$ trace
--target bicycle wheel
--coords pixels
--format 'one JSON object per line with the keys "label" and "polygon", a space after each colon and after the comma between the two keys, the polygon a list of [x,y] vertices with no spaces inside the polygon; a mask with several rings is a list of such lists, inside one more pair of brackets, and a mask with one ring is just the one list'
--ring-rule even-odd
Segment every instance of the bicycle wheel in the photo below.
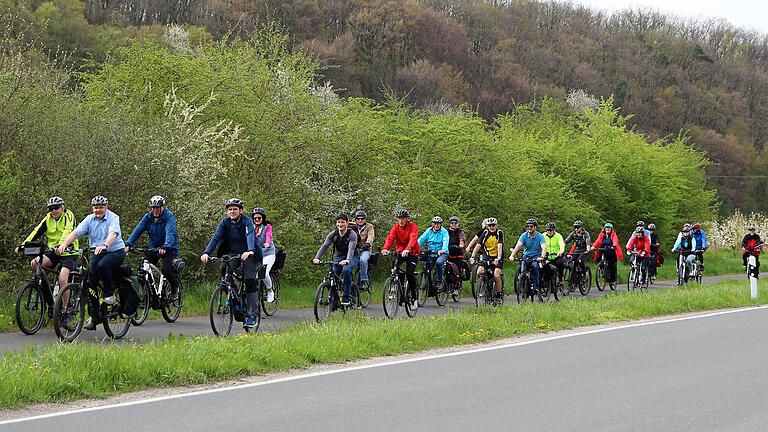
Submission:
{"label": "bicycle wheel", "polygon": [[543,302],[548,301],[552,293],[553,285],[552,280],[553,276],[549,276],[541,283],[539,288],[540,296]]}
{"label": "bicycle wheel", "polygon": [[592,281],[591,269],[588,267],[586,267],[583,273],[580,274],[580,280],[578,285],[580,294],[584,296],[588,295],[591,289]]}
{"label": "bicycle wheel", "polygon": [[[82,289],[80,285],[76,283],[70,283],[61,290],[55,300],[53,311],[53,325],[55,333],[60,341],[70,342],[74,341],[78,336],[82,330],[84,322],[85,310],[86,301],[81,301]],[[65,303],[63,299],[67,299]]]}
{"label": "bicycle wheel", "polygon": [[463,288],[462,280],[457,280],[459,281],[455,281],[452,285],[451,296],[452,300],[454,303],[458,303],[461,299],[461,292]]}
{"label": "bicycle wheel", "polygon": [[398,283],[395,275],[386,280],[383,286],[382,304],[384,311],[386,317],[392,319],[396,317],[399,309],[399,294]]}
{"label": "bicycle wheel", "polygon": [[110,338],[119,339],[123,337],[128,333],[131,323],[132,315],[127,315],[122,312],[122,305],[120,291],[116,285],[114,295],[116,299],[114,305],[109,305],[102,303],[101,307],[102,311],[102,322],[105,332]]}
{"label": "bicycle wheel", "polygon": [[175,322],[180,315],[183,305],[183,285],[179,280],[178,292],[177,296],[174,298],[170,296],[169,290],[171,289],[169,284],[167,284],[163,287],[163,291],[162,295],[165,297],[161,311],[162,316],[166,322],[171,323]]}
{"label": "bicycle wheel", "polygon": [[325,320],[330,316],[332,307],[331,300],[331,294],[330,290],[332,289],[330,285],[327,281],[323,281],[317,288],[314,300],[314,304],[313,308],[315,317],[317,322],[321,322]]}
{"label": "bicycle wheel", "polygon": [[29,281],[20,287],[19,292],[16,299],[15,312],[16,321],[21,331],[27,335],[33,335],[40,329],[43,323],[45,315],[45,302],[42,296],[41,287],[33,281]]}
{"label": "bicycle wheel", "polygon": [[478,279],[476,289],[477,295],[475,299],[476,301],[476,306],[478,307],[481,305],[487,304],[488,300],[487,299],[488,290],[486,285],[488,285],[484,276]]}
{"label": "bicycle wheel", "polygon": [[565,267],[563,274],[563,283],[559,287],[560,295],[564,297],[569,295],[571,291],[575,291],[577,286],[576,276],[580,272],[573,272],[570,267]]}
{"label": "bicycle wheel", "polygon": [[[405,286],[401,288],[404,292],[405,308],[406,315],[411,318],[415,317],[418,310],[418,308],[413,308],[412,305],[414,299],[412,298],[413,294],[412,294],[409,286],[406,280]],[[417,285],[417,296],[419,293]]]}
{"label": "bicycle wheel", "polygon": [[476,284],[477,282],[477,268],[478,266],[479,265],[475,264],[470,267],[471,274],[470,272],[470,284],[472,297],[476,300],[477,298]]}
{"label": "bicycle wheel", "polygon": [[263,282],[261,282],[264,291],[261,297],[261,308],[266,316],[274,316],[278,309],[278,304],[280,297],[280,282],[279,277],[275,274],[271,274],[273,293],[274,297],[272,302],[268,302],[266,287],[263,286]]}
{"label": "bicycle wheel", "polygon": [[372,287],[369,279],[364,281],[360,281],[358,295],[359,295],[359,299],[358,303],[359,307],[363,308],[367,308],[370,304],[372,300]]}
{"label": "bicycle wheel", "polygon": [[234,318],[234,314],[230,302],[228,289],[225,284],[220,284],[213,292],[210,300],[209,311],[209,317],[212,330],[216,336],[226,336],[230,334]]}
{"label": "bicycle wheel", "polygon": [[428,290],[430,283],[428,272],[426,270],[422,270],[422,271],[418,273],[416,278],[417,282],[418,306],[423,307],[427,300]]}
{"label": "bicycle wheel", "polygon": [[630,270],[627,281],[627,291],[631,291],[634,289],[633,284],[635,283],[636,275],[636,268],[632,267]]}
{"label": "bicycle wheel", "polygon": [[435,298],[436,301],[439,306],[445,306],[447,303],[449,295],[448,283],[447,285],[444,280],[443,283],[436,287]]}
{"label": "bicycle wheel", "polygon": [[148,315],[150,307],[149,295],[150,291],[153,287],[150,287],[149,282],[143,278],[139,278],[137,286],[139,297],[139,304],[135,315],[131,318],[131,322],[133,325],[140,326],[146,319]]}
{"label": "bicycle wheel", "polygon": [[518,304],[526,301],[528,296],[528,292],[530,291],[530,280],[525,274],[521,274],[518,278],[517,284],[515,286],[516,299]]}
{"label": "bicycle wheel", "polygon": [[604,291],[607,284],[607,282],[605,279],[605,273],[604,267],[601,262],[601,264],[597,266],[597,268],[595,278],[595,284],[598,290],[602,292],[603,291]]}

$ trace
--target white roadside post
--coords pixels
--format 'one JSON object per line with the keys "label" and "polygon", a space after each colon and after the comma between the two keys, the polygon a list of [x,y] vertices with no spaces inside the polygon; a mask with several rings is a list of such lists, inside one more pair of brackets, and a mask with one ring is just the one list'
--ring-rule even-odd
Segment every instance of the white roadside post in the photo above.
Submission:
{"label": "white roadside post", "polygon": [[757,280],[754,273],[754,269],[756,266],[756,260],[755,256],[751,255],[748,258],[747,272],[750,284],[751,292],[751,299],[757,299],[758,295]]}

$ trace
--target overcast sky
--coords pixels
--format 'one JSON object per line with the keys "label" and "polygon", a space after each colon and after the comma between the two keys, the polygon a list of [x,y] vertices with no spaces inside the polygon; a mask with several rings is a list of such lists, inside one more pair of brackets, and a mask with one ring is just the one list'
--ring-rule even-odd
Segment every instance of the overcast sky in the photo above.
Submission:
{"label": "overcast sky", "polygon": [[730,0],[726,1],[710,0],[570,0],[574,3],[587,5],[593,8],[605,10],[610,12],[623,9],[640,7],[654,9],[664,13],[677,15],[682,17],[701,18],[724,18],[736,26],[751,30],[756,30],[768,34],[768,0]]}

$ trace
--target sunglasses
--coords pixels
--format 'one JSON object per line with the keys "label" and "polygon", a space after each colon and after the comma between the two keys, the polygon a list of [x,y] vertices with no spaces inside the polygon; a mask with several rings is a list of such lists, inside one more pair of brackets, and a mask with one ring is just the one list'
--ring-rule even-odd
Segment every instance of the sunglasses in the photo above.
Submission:
{"label": "sunglasses", "polygon": [[49,212],[50,211],[53,211],[61,209],[63,207],[60,205],[55,205],[57,206],[52,206],[48,207]]}
{"label": "sunglasses", "polygon": [[457,224],[460,222],[456,221],[451,221],[450,224]]}
{"label": "sunglasses", "polygon": [[161,208],[161,206],[150,206],[150,208],[155,209]]}
{"label": "sunglasses", "polygon": [[498,224],[488,224],[489,227],[494,227]]}
{"label": "sunglasses", "polygon": [[553,229],[548,229],[545,231],[549,232],[553,232],[555,230]]}
{"label": "sunglasses", "polygon": [[533,225],[526,225],[526,228],[535,228],[535,226]]}
{"label": "sunglasses", "polygon": [[254,216],[253,219],[257,220],[261,220],[263,218],[260,216]]}
{"label": "sunglasses", "polygon": [[367,218],[361,217],[357,217],[356,220],[364,220]]}

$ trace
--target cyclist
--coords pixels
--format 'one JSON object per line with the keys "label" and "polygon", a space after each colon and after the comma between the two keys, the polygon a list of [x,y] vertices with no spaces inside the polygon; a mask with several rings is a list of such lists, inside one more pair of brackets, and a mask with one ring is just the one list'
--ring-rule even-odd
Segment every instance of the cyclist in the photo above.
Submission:
{"label": "cyclist", "polygon": [[[480,251],[483,256],[488,257],[495,281],[495,292],[497,297],[502,297],[502,291],[503,251],[504,236],[503,231],[497,228],[497,219],[490,217],[483,222],[487,228],[480,233],[479,239],[472,252],[470,260],[470,264],[474,264],[475,258]],[[484,272],[484,268],[480,265],[477,270],[477,276],[480,277]]]}
{"label": "cyclist", "polygon": [[[546,257],[547,251],[547,247],[546,240],[542,234],[536,230],[537,226],[537,220],[531,218],[526,221],[526,231],[521,234],[514,248],[511,250],[510,261],[514,263],[515,255],[521,248],[524,248],[523,258],[534,259],[531,269],[532,279],[532,283],[534,290],[538,290],[540,283],[540,262]],[[522,261],[518,269],[518,274],[526,271],[525,266],[525,261]]]}
{"label": "cyclist", "polygon": [[704,251],[708,248],[706,233],[701,229],[701,225],[699,223],[695,223],[691,225],[691,237],[696,240],[696,250],[700,250],[702,252],[695,252],[698,258],[700,263],[700,269],[703,274],[704,268],[704,262],[703,255]]}
{"label": "cyclist", "polygon": [[759,258],[761,251],[761,244],[762,242],[760,236],[756,232],[755,225],[750,223],[747,228],[748,233],[743,238],[741,245],[743,252],[743,264],[746,271],[748,257],[751,255],[755,257],[756,264],[754,270],[754,276],[756,279],[759,275]]}
{"label": "cyclist", "polygon": [[342,301],[342,306],[348,306],[351,302],[351,295],[352,273],[358,262],[357,250],[358,236],[354,230],[349,229],[349,216],[345,213],[340,213],[336,218],[336,228],[327,235],[325,241],[321,246],[312,261],[315,265],[320,263],[320,258],[327,250],[333,244],[333,260],[334,264],[333,269],[337,275],[343,274],[344,289]]}
{"label": "cyclist", "polygon": [[[445,264],[448,258],[449,234],[447,230],[442,226],[443,220],[441,216],[434,216],[431,221],[432,227],[425,230],[423,234],[418,238],[418,243],[420,247],[426,246],[426,250],[429,254],[426,264],[426,270],[429,271],[436,266],[435,287],[440,288],[443,283]],[[432,256],[433,251],[438,256]]]}
{"label": "cyclist", "polygon": [[612,286],[616,285],[617,275],[617,262],[623,259],[623,254],[619,242],[618,236],[614,230],[612,223],[606,223],[597,238],[593,244],[593,248],[607,248],[603,251],[598,250],[595,259],[599,262],[603,253],[608,264],[605,277],[606,281]]}
{"label": "cyclist", "polygon": [[360,250],[359,257],[359,273],[361,282],[368,280],[368,271],[369,261],[372,254],[371,252],[375,237],[375,226],[372,224],[367,222],[367,213],[362,210],[358,210],[355,214],[355,230],[358,235],[358,249]]}
{"label": "cyclist", "polygon": [[564,265],[563,255],[565,251],[565,243],[561,234],[556,231],[556,224],[553,222],[548,222],[545,226],[545,234],[544,236],[546,244],[547,256],[547,260],[553,263],[556,267],[558,271],[558,283],[562,284]]}
{"label": "cyclist", "polygon": [[449,227],[448,231],[449,235],[449,248],[456,247],[464,249],[467,241],[467,237],[465,232],[460,226],[460,220],[458,216],[451,216],[449,220]]}
{"label": "cyclist", "polygon": [[657,268],[663,261],[662,257],[659,257],[660,240],[658,235],[656,232],[656,225],[652,223],[648,225],[648,229],[651,233],[650,249],[651,257],[649,261],[650,280],[655,282],[657,274]]}
{"label": "cyclist", "polygon": [[697,249],[696,239],[691,236],[691,229],[689,226],[685,226],[682,231],[682,235],[676,242],[672,249],[672,252],[679,252],[685,259],[689,266],[691,265],[696,258],[695,250]]}
{"label": "cyclist", "polygon": [[86,216],[74,230],[65,238],[57,249],[57,253],[62,254],[77,238],[87,234],[89,238],[89,247],[95,248],[94,253],[89,262],[89,284],[93,291],[89,290],[89,320],[84,329],[89,330],[95,330],[96,326],[101,320],[98,310],[98,299],[92,294],[96,291],[99,281],[103,282],[103,289],[104,303],[110,305],[115,303],[113,274],[123,263],[125,258],[124,243],[118,215],[108,209],[108,199],[100,195],[91,199],[92,214]]}
{"label": "cyclist", "polygon": [[645,222],[641,220],[638,220],[635,227],[632,231],[632,233],[629,238],[626,245],[626,248],[629,249],[629,244],[635,236],[636,229],[639,227],[643,230],[644,235],[650,240],[650,237],[651,233],[649,230],[645,229]]}
{"label": "cyclist", "polygon": [[585,267],[588,259],[587,254],[591,249],[591,244],[592,244],[590,235],[583,227],[583,222],[580,220],[576,220],[573,224],[573,231],[566,237],[564,241],[566,245],[572,242],[574,242],[568,253],[575,257],[574,261],[574,265]]}
{"label": "cyclist", "polygon": [[641,278],[643,281],[642,287],[646,286],[646,280],[651,252],[651,240],[645,235],[643,226],[637,226],[634,235],[630,237],[629,245],[626,252],[630,255],[633,251],[637,254],[633,258],[639,261],[641,272]]}
{"label": "cyclist", "polygon": [[398,222],[392,227],[385,240],[382,252],[385,256],[389,254],[391,247],[395,247],[396,253],[400,253],[403,258],[406,258],[406,276],[412,300],[411,309],[415,311],[418,307],[417,281],[415,274],[415,270],[420,254],[420,250],[418,242],[418,226],[410,220],[410,214],[408,210],[402,209],[397,214]]}
{"label": "cyclist", "polygon": [[276,249],[274,245],[273,232],[273,228],[271,223],[267,218],[266,212],[264,208],[259,207],[252,209],[252,217],[254,224],[254,234],[256,242],[261,248],[262,254],[262,264],[265,268],[263,280],[267,291],[267,302],[274,302],[274,293],[272,281],[270,274],[271,269],[275,262],[276,256]]}
{"label": "cyclist", "polygon": [[[76,220],[72,211],[65,208],[63,199],[57,196],[52,196],[47,202],[48,213],[26,238],[23,243],[31,242],[45,237],[47,248],[54,249],[73,231],[76,225]],[[75,252],[64,252],[60,254],[55,250],[44,254],[42,260],[43,268],[54,268],[61,263],[61,268],[58,276],[59,286],[63,288],[68,283],[70,271],[74,270],[77,265]],[[37,256],[29,263],[36,272],[39,264]],[[53,297],[45,299],[48,304],[52,305]],[[79,246],[77,240],[72,244],[76,250]],[[17,254],[21,251],[21,245],[14,250]],[[48,310],[52,312],[52,308]]]}
{"label": "cyclist", "polygon": [[155,195],[149,199],[150,210],[145,213],[128,238],[125,242],[125,252],[129,251],[138,240],[143,232],[147,232],[149,239],[148,246],[158,251],[148,254],[147,258],[152,264],[156,264],[162,259],[162,265],[161,272],[171,285],[171,297],[176,299],[180,282],[177,274],[173,269],[173,262],[178,257],[179,247],[179,239],[176,222],[176,217],[173,212],[166,208],[166,201],[161,195]]}
{"label": "cyclist", "polygon": [[243,279],[246,295],[246,306],[244,328],[252,328],[256,326],[256,314],[259,313],[258,278],[259,267],[262,260],[262,250],[257,245],[255,238],[253,219],[243,216],[243,202],[237,198],[230,198],[225,204],[227,215],[219,223],[214,234],[200,258],[204,265],[208,263],[210,256],[218,246],[218,256],[229,254],[238,255],[242,261]]}

